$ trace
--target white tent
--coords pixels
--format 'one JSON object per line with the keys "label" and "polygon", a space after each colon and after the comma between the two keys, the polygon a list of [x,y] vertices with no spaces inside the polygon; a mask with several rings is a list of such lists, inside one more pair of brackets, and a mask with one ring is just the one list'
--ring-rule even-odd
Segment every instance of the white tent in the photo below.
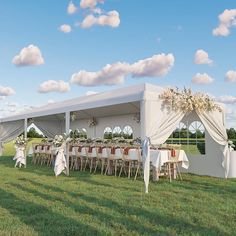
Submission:
{"label": "white tent", "polygon": [[[163,92],[163,88],[155,85],[147,84],[141,84],[110,91],[55,103],[32,109],[26,112],[12,116],[0,119],[0,147],[2,147],[2,143],[12,140],[22,132],[27,129],[28,125],[33,122],[37,127],[43,131],[46,136],[51,137],[57,134],[68,133],[70,129],[86,129],[88,137],[102,137],[105,128],[118,126],[123,127],[127,125],[132,126],[134,138],[141,137],[147,145],[149,139],[152,144],[160,144],[164,143],[175,129],[179,122],[189,120],[202,122],[206,131],[206,155],[194,156],[188,155],[190,162],[189,172],[220,177],[227,177],[229,166],[229,157],[228,142],[224,120],[224,112],[220,112],[216,111],[199,113],[194,111],[190,113],[177,112],[164,110],[159,95]],[[148,152],[144,153],[143,158],[146,164],[145,179],[148,186],[149,173]],[[95,118],[98,125],[90,127],[87,121],[92,118]],[[76,114],[76,119],[71,120],[71,114]]]}

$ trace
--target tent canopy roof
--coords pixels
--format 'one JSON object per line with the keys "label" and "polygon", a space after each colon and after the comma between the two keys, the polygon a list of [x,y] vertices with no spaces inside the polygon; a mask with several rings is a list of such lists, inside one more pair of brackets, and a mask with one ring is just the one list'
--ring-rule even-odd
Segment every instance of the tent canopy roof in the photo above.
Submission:
{"label": "tent canopy roof", "polygon": [[[68,111],[85,111],[81,113],[84,118],[91,116],[90,113],[92,112],[93,116],[102,116],[106,115],[106,112],[112,115],[116,115],[116,111],[119,110],[119,114],[121,114],[121,109],[124,110],[123,114],[135,112],[139,109],[139,102],[144,99],[145,94],[149,93],[153,93],[158,94],[164,89],[159,86],[145,83],[133,86],[126,87],[113,90],[92,95],[84,96],[72,99],[54,103],[35,108],[22,113],[0,119],[0,123],[10,121],[18,120],[28,118],[32,118],[64,113]],[[126,107],[123,106],[118,109],[120,104],[126,104]],[[95,108],[101,108],[97,110],[96,114],[94,114]]]}

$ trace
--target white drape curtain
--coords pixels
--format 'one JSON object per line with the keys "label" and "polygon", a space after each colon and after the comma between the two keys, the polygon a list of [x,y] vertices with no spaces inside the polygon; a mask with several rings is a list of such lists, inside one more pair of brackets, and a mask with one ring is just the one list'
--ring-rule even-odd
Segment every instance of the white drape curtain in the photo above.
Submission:
{"label": "white drape curtain", "polygon": [[0,124],[0,155],[2,155],[3,151],[3,145],[4,143],[12,140],[21,134],[24,130],[24,120],[19,120],[17,121],[12,121],[1,123]]}
{"label": "white drape curtain", "polygon": [[[179,112],[171,111],[167,112],[163,111],[161,122],[157,122],[151,125],[151,129],[146,131],[147,136],[143,142],[142,147],[143,145],[143,162],[144,172],[145,192],[148,192],[150,165],[150,159],[149,148],[150,144],[157,144],[155,145],[163,144],[168,138],[171,134],[176,128],[179,123],[184,117],[186,114],[180,111]],[[225,177],[227,178],[229,170],[230,162],[230,153],[231,149],[229,148],[228,141],[228,137],[226,132],[226,128],[224,124],[224,120],[223,113],[218,111],[206,112],[201,112],[196,111],[196,113],[199,117],[205,128],[216,143],[222,145],[224,158],[223,157],[222,165],[225,170]]]}
{"label": "white drape curtain", "polygon": [[58,121],[53,121],[55,120],[50,121],[46,120],[36,120],[36,118],[33,122],[43,133],[45,135],[50,138],[54,138],[56,134],[63,134],[61,133],[65,132],[65,124],[63,127],[62,122]]}
{"label": "white drape curtain", "polygon": [[63,171],[66,175],[67,174],[67,170],[68,170],[67,166],[67,162],[65,157],[65,153],[66,145],[65,142],[62,146],[54,150],[56,154],[56,158],[54,168],[54,172],[56,176],[60,175]]}
{"label": "white drape curtain", "polygon": [[218,143],[224,147],[223,153],[224,157],[222,163],[222,165],[225,170],[225,178],[227,178],[229,170],[230,160],[230,151],[231,151],[228,144],[228,138],[226,130],[224,123],[223,113],[217,111],[211,112],[201,112],[201,113],[196,111],[205,128],[213,139],[214,141]]}
{"label": "white drape curtain", "polygon": [[149,178],[150,172],[150,157],[149,148],[150,144],[152,144],[159,145],[164,143],[175,129],[179,123],[183,118],[185,114],[185,113],[181,112],[169,111],[163,111],[162,121],[158,124],[160,125],[156,124],[151,125],[151,129],[147,131],[147,136],[143,142],[142,146],[143,154],[143,162],[144,174],[145,192],[148,193]]}

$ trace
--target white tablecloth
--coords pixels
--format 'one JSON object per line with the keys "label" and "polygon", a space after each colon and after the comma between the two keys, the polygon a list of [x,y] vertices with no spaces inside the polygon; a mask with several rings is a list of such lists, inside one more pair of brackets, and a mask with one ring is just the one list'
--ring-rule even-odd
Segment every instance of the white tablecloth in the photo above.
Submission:
{"label": "white tablecloth", "polygon": [[228,177],[231,178],[236,178],[236,151],[231,151],[230,156],[230,164]]}
{"label": "white tablecloth", "polygon": [[[151,161],[153,166],[159,169],[164,165],[164,163],[168,162],[170,160],[169,157],[169,150],[155,150],[151,149],[150,152],[150,161]],[[186,169],[190,168],[189,167],[189,161],[186,154],[184,150],[180,150],[179,153],[178,161],[180,162],[182,167]]]}
{"label": "white tablecloth", "polygon": [[61,174],[61,172],[64,172],[66,174],[67,165],[66,160],[64,153],[64,147],[60,147],[62,148],[58,148],[56,152],[57,152],[55,163],[54,170],[55,175],[57,176]]}
{"label": "white tablecloth", "polygon": [[15,156],[14,156],[13,160],[16,160],[15,167],[19,164],[19,167],[21,167],[23,163],[24,166],[26,166],[26,160],[25,151],[25,147],[23,146],[15,146],[16,152]]}

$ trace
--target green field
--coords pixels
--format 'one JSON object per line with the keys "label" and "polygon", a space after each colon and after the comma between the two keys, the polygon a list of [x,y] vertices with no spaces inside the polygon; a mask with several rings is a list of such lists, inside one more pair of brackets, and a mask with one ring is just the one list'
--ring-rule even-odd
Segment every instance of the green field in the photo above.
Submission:
{"label": "green field", "polygon": [[[0,162],[0,235],[102,235],[205,235],[236,235],[236,180],[203,177],[187,174],[183,174],[183,181],[174,181],[170,183],[164,178],[157,183],[150,182],[150,194],[143,194],[143,183],[141,179],[134,181],[123,177],[119,178],[112,176],[97,175],[77,171],[71,172],[70,178],[63,175],[55,178],[52,168],[31,165],[29,157],[27,168],[14,168],[14,163],[11,156],[2,156]],[[8,153],[12,152],[9,147]]]}

